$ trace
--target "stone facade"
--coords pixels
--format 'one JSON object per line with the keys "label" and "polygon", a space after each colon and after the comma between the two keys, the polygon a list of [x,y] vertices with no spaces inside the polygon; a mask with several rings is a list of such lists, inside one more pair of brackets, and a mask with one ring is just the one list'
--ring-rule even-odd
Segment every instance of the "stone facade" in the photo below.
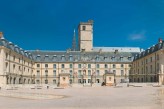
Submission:
{"label": "stone facade", "polygon": [[[92,86],[94,84],[100,85],[104,82],[111,86],[113,81],[117,84],[124,82],[129,82],[129,73],[132,72],[131,67],[134,56],[140,52],[140,47],[99,47],[93,48],[93,21],[89,20],[91,21],[85,22],[81,22],[78,29],[79,35],[79,51],[69,51],[71,50],[63,51],[39,51],[41,50],[27,51],[22,49],[16,45],[6,40],[1,33],[0,40],[0,61],[1,59],[0,68],[0,85],[13,84],[47,84],[65,87],[71,85],[76,84],[84,86],[88,85]],[[115,78],[111,77],[111,82],[104,78],[104,74],[110,73],[109,72],[113,74]]]}
{"label": "stone facade", "polygon": [[163,44],[164,42],[160,39],[158,43],[155,45],[140,53],[136,55],[132,64],[132,71],[129,76],[130,80],[130,82],[138,82],[136,83],[141,82],[141,83],[144,82],[159,82],[159,84],[164,84],[164,65],[163,67],[164,61],[164,46]]}

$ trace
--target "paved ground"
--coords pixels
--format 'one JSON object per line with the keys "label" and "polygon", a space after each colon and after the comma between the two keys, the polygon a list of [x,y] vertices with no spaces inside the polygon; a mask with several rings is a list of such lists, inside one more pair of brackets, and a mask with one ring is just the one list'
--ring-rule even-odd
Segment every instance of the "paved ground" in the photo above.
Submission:
{"label": "paved ground", "polygon": [[0,92],[0,109],[68,109],[74,109],[79,108],[77,109],[87,108],[98,109],[96,108],[107,109],[164,109],[164,87],[127,87],[123,88],[103,87],[85,87],[81,88],[77,88],[55,89],[29,89],[7,90],[3,90],[3,88]]}

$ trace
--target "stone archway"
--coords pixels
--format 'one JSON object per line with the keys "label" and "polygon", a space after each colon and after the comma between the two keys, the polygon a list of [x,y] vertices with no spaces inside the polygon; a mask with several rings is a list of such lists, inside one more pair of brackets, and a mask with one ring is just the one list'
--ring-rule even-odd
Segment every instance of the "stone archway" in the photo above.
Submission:
{"label": "stone archway", "polygon": [[28,84],[30,84],[30,79],[28,79]]}
{"label": "stone archway", "polygon": [[7,75],[6,80],[6,84],[9,84],[9,77]]}
{"label": "stone archway", "polygon": [[22,83],[26,84],[26,78],[24,78],[24,82]]}
{"label": "stone archway", "polygon": [[21,78],[19,78],[19,84],[21,84]]}
{"label": "stone archway", "polygon": [[16,82],[16,76],[13,80],[13,84],[17,83]]}
{"label": "stone archway", "polygon": [[12,84],[12,77],[10,77],[10,84]]}

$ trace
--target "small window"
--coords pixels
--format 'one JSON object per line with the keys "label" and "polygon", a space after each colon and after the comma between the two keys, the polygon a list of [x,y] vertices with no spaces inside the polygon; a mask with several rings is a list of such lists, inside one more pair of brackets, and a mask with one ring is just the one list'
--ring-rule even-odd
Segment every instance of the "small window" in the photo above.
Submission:
{"label": "small window", "polygon": [[121,76],[124,76],[124,70],[121,70]]}
{"label": "small window", "polygon": [[96,67],[99,68],[100,68],[99,64],[97,64]]}
{"label": "small window", "polygon": [[62,62],[63,60],[64,62],[65,58],[64,54],[61,58]]}
{"label": "small window", "polygon": [[88,68],[91,68],[91,64],[88,64]]}
{"label": "small window", "polygon": [[40,64],[37,64],[37,67],[40,67]]}
{"label": "small window", "polygon": [[53,68],[56,68],[56,64],[53,64]]}
{"label": "small window", "polygon": [[78,68],[81,68],[81,64],[78,64]]}
{"label": "small window", "polygon": [[45,68],[48,68],[48,64],[45,64]]}
{"label": "small window", "polygon": [[96,75],[100,75],[100,71],[98,69],[96,72]]}
{"label": "small window", "polygon": [[121,68],[124,68],[124,66],[125,65],[121,64]]}
{"label": "small window", "polygon": [[71,55],[69,58],[70,61],[73,61],[73,57]]}
{"label": "small window", "polygon": [[113,68],[116,68],[116,66],[117,65],[113,64]]}
{"label": "small window", "polygon": [[88,74],[90,77],[91,74],[91,70],[88,70]]}
{"label": "small window", "polygon": [[48,76],[48,70],[45,70],[45,75]]}
{"label": "small window", "polygon": [[73,68],[73,66],[74,65],[70,64],[70,68]]}
{"label": "small window", "polygon": [[54,79],[53,82],[53,84],[56,84],[56,79]]}
{"label": "small window", "polygon": [[130,63],[129,65],[130,69],[132,65]]}
{"label": "small window", "polygon": [[69,71],[71,76],[72,76],[72,72],[74,71],[71,70]]}
{"label": "small window", "polygon": [[82,26],[82,30],[86,30],[86,26]]}
{"label": "small window", "polygon": [[106,64],[103,66],[106,68],[108,68],[108,65]]}
{"label": "small window", "polygon": [[116,70],[113,70],[113,73],[116,74]]}
{"label": "small window", "polygon": [[80,77],[81,74],[81,70],[78,70],[78,74]]}
{"label": "small window", "polygon": [[45,80],[45,84],[48,84],[48,80]]}
{"label": "small window", "polygon": [[53,70],[54,77],[56,77],[56,70]]}
{"label": "small window", "polygon": [[130,57],[128,57],[128,59],[130,62],[132,58]]}
{"label": "small window", "polygon": [[65,65],[63,64],[60,66],[63,68],[65,68]]}

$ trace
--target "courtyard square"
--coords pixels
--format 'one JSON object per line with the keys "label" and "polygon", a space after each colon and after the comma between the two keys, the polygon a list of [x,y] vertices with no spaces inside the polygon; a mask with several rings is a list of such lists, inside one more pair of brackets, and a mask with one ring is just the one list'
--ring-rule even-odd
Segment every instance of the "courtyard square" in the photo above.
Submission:
{"label": "courtyard square", "polygon": [[51,88],[47,89],[46,88],[40,89],[23,88],[19,88],[16,90],[10,90],[2,89],[0,92],[0,108],[3,109],[84,109],[82,108],[91,109],[162,109],[164,108],[163,103],[164,105],[164,87],[153,87],[148,87],[97,87],[89,87],[75,88],[77,87],[55,89]]}

